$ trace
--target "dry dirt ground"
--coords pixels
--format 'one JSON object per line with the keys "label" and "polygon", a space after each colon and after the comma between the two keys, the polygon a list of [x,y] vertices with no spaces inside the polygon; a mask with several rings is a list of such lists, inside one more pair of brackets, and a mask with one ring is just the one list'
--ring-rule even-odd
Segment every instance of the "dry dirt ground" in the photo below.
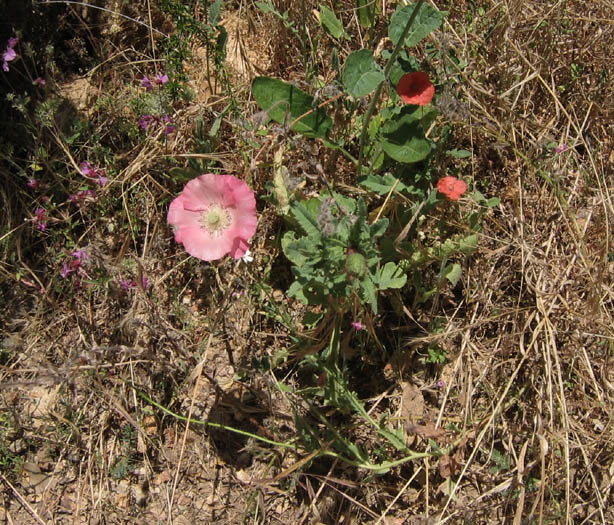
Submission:
{"label": "dry dirt ground", "polygon": [[[290,440],[298,432],[296,411],[304,409],[292,394],[276,388],[278,378],[300,386],[301,375],[290,366],[274,373],[261,367],[291,349],[290,334],[278,320],[281,311],[298,317],[297,305],[285,299],[289,270],[274,242],[281,223],[263,201],[252,266],[227,260],[210,267],[189,258],[174,244],[165,220],[165,204],[171,195],[152,174],[166,154],[190,154],[190,119],[220,105],[223,94],[206,78],[203,50],[196,50],[190,82],[197,102],[182,109],[177,134],[165,144],[152,140],[132,155],[119,177],[123,195],[140,188],[133,202],[141,216],[138,233],[113,234],[101,226],[85,231],[81,238],[109,274],[121,275],[123,259],[132,258],[134,271],[147,276],[150,286],[125,293],[114,287],[58,293],[57,268],[37,269],[19,281],[7,262],[2,279],[1,458],[15,463],[0,475],[0,519],[5,523],[111,524],[316,523],[430,524],[441,523],[614,523],[614,330],[614,250],[611,237],[614,183],[613,100],[614,6],[611,1],[537,1],[482,2],[481,16],[475,15],[478,2],[432,2],[450,13],[443,30],[430,38],[433,46],[450,50],[469,64],[462,72],[452,71],[458,106],[450,108],[458,147],[474,152],[464,175],[489,196],[500,196],[501,204],[486,217],[478,251],[465,260],[461,290],[443,292],[439,301],[396,322],[395,329],[406,334],[400,358],[382,363],[381,373],[365,380],[369,408],[376,414],[384,405],[402,421],[412,448],[451,447],[446,455],[399,466],[380,476],[301,450],[279,447],[219,428],[219,423],[275,441]],[[227,62],[249,115],[257,110],[249,101],[249,80],[258,73],[290,80],[301,75],[295,44],[280,21],[238,1],[224,16],[229,35]],[[265,150],[259,164],[243,158],[235,142],[221,144],[213,157],[230,173],[250,171],[257,194],[270,175]],[[59,86],[82,113],[101,85],[73,80]],[[447,363],[426,369],[419,358],[434,342],[447,353]],[[422,330],[429,315],[445,318],[444,330],[435,334]],[[33,265],[34,255],[19,258],[23,269]],[[568,147],[557,154],[549,143]],[[271,289],[257,286],[267,278]],[[200,422],[184,423],[187,415]]]}

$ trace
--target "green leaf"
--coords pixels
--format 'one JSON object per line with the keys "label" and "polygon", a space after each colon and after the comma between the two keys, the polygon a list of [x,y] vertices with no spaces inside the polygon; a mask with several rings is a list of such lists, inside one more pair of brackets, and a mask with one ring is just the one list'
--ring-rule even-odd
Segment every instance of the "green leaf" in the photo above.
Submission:
{"label": "green leaf", "polygon": [[[436,10],[425,2],[421,7],[415,20],[405,41],[405,46],[412,47],[416,45],[442,24],[443,19],[447,12]],[[389,36],[394,45],[398,43],[405,28],[415,8],[415,3],[404,7],[399,7],[392,16],[389,27]]]}
{"label": "green leaf", "polygon": [[472,156],[472,152],[465,150],[452,149],[452,150],[447,151],[447,155],[454,158],[460,159],[464,158],[468,158]]}
{"label": "green leaf", "polygon": [[385,79],[384,75],[380,67],[375,61],[372,52],[366,48],[353,52],[349,55],[345,63],[342,77],[342,81],[348,93],[356,98],[368,95],[375,90],[378,85]]}
{"label": "green leaf", "polygon": [[[372,174],[366,177],[363,177],[358,180],[359,184],[370,190],[382,195],[387,195],[398,179],[390,173],[386,173],[385,175]],[[396,187],[396,191],[401,191],[408,188],[408,186],[399,181]]]}
{"label": "green leaf", "polygon": [[492,197],[486,201],[486,206],[490,208],[492,208],[498,206],[500,203],[500,198],[496,197]]}
{"label": "green leaf", "polygon": [[377,277],[377,282],[379,289],[402,288],[405,284],[407,280],[407,275],[394,262],[390,261],[383,266],[378,272]]}
{"label": "green leaf", "polygon": [[188,181],[197,177],[202,174],[201,173],[191,168],[187,167],[183,168],[178,167],[174,167],[169,170],[169,173],[174,180],[182,181]]}
{"label": "green leaf", "polygon": [[217,26],[220,20],[221,8],[222,8],[223,0],[217,0],[213,3],[212,3],[209,9],[209,18],[208,22],[213,26]]}
{"label": "green leaf", "polygon": [[458,283],[462,274],[462,270],[460,264],[456,263],[447,266],[443,271],[443,276],[450,282],[453,287]]}
{"label": "green leaf", "polygon": [[320,22],[328,31],[334,38],[338,39],[345,35],[345,33],[342,22],[337,18],[334,12],[325,6],[320,5]]}
{"label": "green leaf", "polygon": [[321,231],[316,219],[305,206],[298,202],[294,202],[291,206],[291,210],[292,214],[308,236],[312,237],[314,239],[318,239],[321,235]]}
{"label": "green leaf", "polygon": [[374,284],[369,275],[367,275],[359,282],[361,293],[362,291],[363,300],[370,303],[374,313],[377,314],[378,310],[376,293]]}
{"label": "green leaf", "polygon": [[392,117],[382,128],[382,135],[380,142],[384,151],[393,159],[403,163],[413,163],[421,161],[428,156],[432,148],[432,142],[425,137],[424,131],[421,123],[421,119],[425,119],[430,120],[430,116],[431,112],[425,113],[424,108],[418,107],[416,110],[415,106],[403,108],[399,115]]}
{"label": "green leaf", "polygon": [[374,25],[375,19],[375,2],[372,0],[357,0],[357,5],[359,22],[363,28],[368,28]]}
{"label": "green leaf", "polygon": [[472,234],[464,238],[459,241],[459,251],[466,253],[470,253],[474,251],[477,246],[478,242],[478,234]]}
{"label": "green leaf", "polygon": [[252,84],[252,92],[255,99],[258,103],[268,114],[270,118],[283,125],[292,124],[291,129],[309,137],[326,138],[332,126],[332,119],[321,109],[316,109],[313,97],[296,87],[280,80],[266,77],[256,77]]}

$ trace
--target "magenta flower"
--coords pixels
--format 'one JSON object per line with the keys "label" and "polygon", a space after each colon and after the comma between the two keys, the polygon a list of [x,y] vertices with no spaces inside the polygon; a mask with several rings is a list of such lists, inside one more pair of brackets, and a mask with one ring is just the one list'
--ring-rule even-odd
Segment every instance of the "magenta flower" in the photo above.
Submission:
{"label": "magenta flower", "polygon": [[89,255],[84,250],[80,249],[76,249],[75,251],[71,253],[72,256],[81,263],[89,260]]}
{"label": "magenta flower", "polygon": [[67,277],[68,275],[74,271],[67,263],[63,263],[62,268],[60,271],[60,275],[63,279]]}
{"label": "magenta flower", "polygon": [[366,328],[365,326],[362,322],[358,321],[353,321],[355,322],[351,322],[351,326],[358,331],[366,330],[364,329]]}
{"label": "magenta flower", "polygon": [[8,72],[9,70],[8,62],[9,62],[15,59],[17,55],[14,49],[18,42],[18,37],[10,37],[7,42],[7,46],[2,56],[2,62],[3,60],[2,67],[3,71]]}
{"label": "magenta flower", "polygon": [[39,184],[39,182],[37,179],[33,178],[32,178],[28,180],[27,185],[29,188],[34,189],[38,188]]}
{"label": "magenta flower", "polygon": [[46,82],[44,78],[40,77],[38,77],[34,80],[34,84],[39,85],[37,86],[41,87],[45,86]]}
{"label": "magenta flower", "polygon": [[141,86],[145,88],[147,92],[148,91],[151,91],[153,87],[153,86],[150,80],[147,76],[143,76],[141,80]]}
{"label": "magenta flower", "polygon": [[565,151],[569,148],[568,147],[565,143],[562,143],[554,149],[555,153],[560,153]]}
{"label": "magenta flower", "polygon": [[248,240],[254,235],[257,225],[256,203],[254,193],[245,182],[231,175],[204,174],[188,182],[180,195],[171,202],[168,213],[167,222],[174,227],[176,242],[182,243],[189,254],[205,261],[217,260],[227,254],[237,259],[245,255],[249,247]]}
{"label": "magenta flower", "polygon": [[88,161],[83,161],[80,165],[81,174],[85,176],[90,176],[94,174],[94,170],[91,165]]}
{"label": "magenta flower", "polygon": [[161,85],[166,84],[169,80],[168,76],[165,74],[159,73],[161,74],[158,74],[154,80],[154,81],[156,84]]}
{"label": "magenta flower", "polygon": [[147,130],[151,124],[157,121],[157,117],[147,114],[142,116],[139,119],[139,127],[145,131],[147,131]]}

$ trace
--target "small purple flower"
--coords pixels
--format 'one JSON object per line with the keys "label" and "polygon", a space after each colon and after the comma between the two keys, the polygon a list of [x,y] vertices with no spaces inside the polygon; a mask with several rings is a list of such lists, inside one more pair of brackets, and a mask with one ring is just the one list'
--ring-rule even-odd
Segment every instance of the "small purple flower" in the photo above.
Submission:
{"label": "small purple flower", "polygon": [[555,153],[561,153],[567,150],[568,148],[568,146],[564,143],[562,143],[554,149]]}
{"label": "small purple flower", "polygon": [[350,323],[352,324],[351,325],[355,330],[360,331],[365,330],[366,327],[365,326],[362,322],[358,321],[354,321]]}
{"label": "small purple flower", "polygon": [[84,161],[79,165],[81,172],[82,175],[86,176],[90,176],[96,173],[94,169],[88,161]]}
{"label": "small purple flower", "polygon": [[143,289],[147,289],[149,283],[147,278],[144,275],[141,280],[141,282]]}
{"label": "small purple flower", "polygon": [[128,291],[136,285],[134,281],[132,280],[125,279],[121,279],[120,282],[121,287],[125,290]]}
{"label": "small purple flower", "polygon": [[63,279],[67,277],[68,275],[74,271],[67,263],[63,263],[62,268],[60,271],[60,275]]}
{"label": "small purple flower", "polygon": [[151,91],[153,87],[153,86],[150,80],[147,76],[143,76],[141,80],[141,86],[145,88],[147,92],[148,91]]}
{"label": "small purple flower", "polygon": [[40,221],[42,222],[38,222],[36,226],[39,231],[44,232],[47,230],[47,223],[44,221]]}
{"label": "small purple flower", "polygon": [[445,386],[445,382],[443,380],[439,379],[436,384],[437,387],[441,389],[443,389]]}
{"label": "small purple flower", "polygon": [[108,183],[108,179],[105,175],[101,174],[100,174],[95,182],[102,187],[106,185]]}
{"label": "small purple flower", "polygon": [[75,251],[71,253],[72,256],[81,263],[89,260],[89,255],[84,250],[80,249],[76,249]]}
{"label": "small purple flower", "polygon": [[18,42],[18,37],[10,37],[7,42],[7,46],[2,56],[2,62],[3,60],[2,67],[3,71],[8,72],[9,70],[8,62],[9,62],[15,59],[17,55],[14,49]]}
{"label": "small purple flower", "polygon": [[29,188],[34,189],[38,188],[39,184],[39,182],[37,179],[33,178],[32,178],[28,180],[27,185]]}
{"label": "small purple flower", "polygon": [[145,131],[147,131],[147,130],[151,124],[157,120],[157,117],[147,114],[142,116],[139,119],[139,127]]}
{"label": "small purple flower", "polygon": [[44,78],[40,77],[38,77],[34,80],[34,84],[39,85],[37,86],[41,87],[45,86],[46,82]]}
{"label": "small purple flower", "polygon": [[154,81],[156,84],[161,85],[166,84],[169,80],[168,76],[165,74],[160,73],[160,74],[157,75],[155,80]]}

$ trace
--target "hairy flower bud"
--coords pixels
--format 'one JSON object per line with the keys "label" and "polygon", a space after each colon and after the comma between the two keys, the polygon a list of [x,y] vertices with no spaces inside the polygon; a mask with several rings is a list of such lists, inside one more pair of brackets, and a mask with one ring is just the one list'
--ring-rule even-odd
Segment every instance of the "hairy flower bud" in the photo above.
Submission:
{"label": "hairy flower bud", "polygon": [[362,277],[366,274],[367,270],[367,265],[365,257],[361,254],[355,251],[351,251],[348,255],[346,259],[346,269],[348,273],[354,276]]}

